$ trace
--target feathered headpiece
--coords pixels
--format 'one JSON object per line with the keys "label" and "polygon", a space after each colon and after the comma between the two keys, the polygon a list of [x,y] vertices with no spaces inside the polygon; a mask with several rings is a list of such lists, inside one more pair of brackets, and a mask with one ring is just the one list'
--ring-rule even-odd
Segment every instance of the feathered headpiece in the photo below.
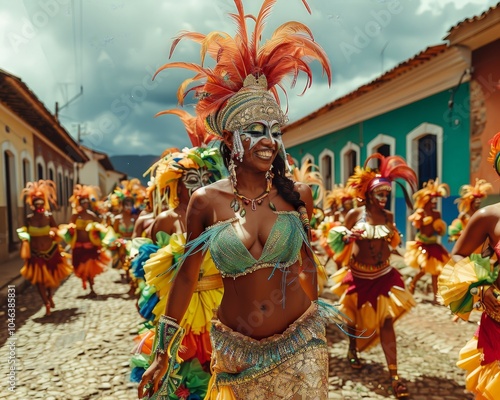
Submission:
{"label": "feathered headpiece", "polygon": [[330,209],[334,203],[338,209],[339,208],[342,207],[344,201],[349,200],[353,200],[354,196],[341,184],[336,184],[334,188],[325,195],[325,207]]}
{"label": "feathered headpiece", "polygon": [[496,173],[500,176],[500,132],[499,132],[494,135],[494,136],[489,142],[490,146],[490,150],[489,155],[487,161],[491,163]]}
{"label": "feathered headpiece", "polygon": [[[409,183],[413,193],[417,187],[417,178],[415,172],[410,168],[402,157],[397,155],[385,157],[379,153],[375,153],[367,158],[363,168],[357,166],[353,175],[346,181],[346,186],[351,194],[356,198],[365,200],[368,193],[372,191],[391,190],[391,183],[395,182],[399,184],[403,191],[408,207],[412,208],[411,201],[405,187],[396,180],[401,179]],[[380,167],[373,169],[368,167],[368,163],[374,159],[380,160]]]}
{"label": "feathered headpiece", "polygon": [[415,201],[414,208],[423,208],[431,199],[441,197],[447,197],[450,192],[449,186],[443,182],[440,185],[438,177],[436,180],[431,179],[427,182],[424,183],[422,188],[413,194],[413,197]]}
{"label": "feathered headpiece", "polygon": [[121,204],[125,198],[131,198],[136,208],[140,207],[143,201],[146,196],[146,189],[138,178],[133,178],[129,180],[122,180],[119,185],[115,188],[113,192],[120,201]]}
{"label": "feathered headpiece", "polygon": [[73,195],[69,199],[73,209],[78,211],[82,209],[79,203],[81,199],[88,199],[92,210],[97,210],[97,203],[100,198],[100,191],[99,187],[95,186],[76,184],[73,190]]}
{"label": "feathered headpiece", "polygon": [[35,199],[42,199],[44,202],[44,209],[48,211],[51,209],[51,205],[57,205],[56,184],[51,180],[40,180],[37,182],[27,182],[26,186],[21,192],[21,199],[24,199],[27,204],[31,207],[33,207],[33,203]]}
{"label": "feathered headpiece", "polygon": [[144,175],[151,173],[152,187],[155,192],[154,197],[154,201],[155,213],[160,213],[162,202],[167,202],[169,208],[174,208],[178,206],[179,200],[177,190],[179,181],[186,170],[204,168],[211,173],[210,179],[210,183],[214,182],[222,178],[226,173],[221,154],[217,148],[197,147],[185,148],[181,151],[177,149],[177,151],[167,152],[158,162],[154,164],[146,171]]}
{"label": "feathered headpiece", "polygon": [[[241,0],[234,0],[238,12],[230,16],[237,26],[237,32],[232,38],[228,33],[217,31],[206,34],[191,32],[182,32],[175,38],[170,51],[170,57],[181,39],[191,39],[201,45],[201,65],[184,62],[171,62],[160,67],[156,73],[169,68],[184,68],[194,72],[194,76],[184,81],[180,86],[177,93],[179,104],[183,104],[185,98],[189,92],[193,91],[198,99],[196,107],[196,114],[199,119],[194,126],[200,128],[204,122],[206,130],[200,131],[205,135],[222,137],[224,130],[234,132],[257,120],[276,120],[283,124],[287,122],[286,117],[279,105],[278,86],[287,96],[281,81],[288,76],[292,77],[291,87],[294,86],[301,71],[307,76],[304,92],[312,84],[312,71],[308,63],[318,59],[331,84],[331,75],[329,62],[325,52],[314,40],[312,33],[306,25],[293,21],[285,23],[275,30],[270,40],[261,45],[263,28],[277,0],[264,0],[258,15],[254,16],[245,14]],[[207,55],[215,61],[216,65],[212,68],[203,65]],[[250,18],[255,24],[253,32],[248,31],[247,22]],[[286,160],[284,149],[280,149],[280,155]],[[310,13],[306,0],[301,1]],[[188,89],[192,83],[196,84]]]}
{"label": "feathered headpiece", "polygon": [[458,208],[459,212],[464,213],[469,213],[471,206],[475,199],[481,199],[487,197],[487,193],[492,190],[492,185],[484,179],[476,179],[475,186],[469,185],[462,185],[459,191],[460,197],[455,200],[455,203],[458,203]]}
{"label": "feathered headpiece", "polygon": [[292,171],[293,177],[295,181],[304,183],[310,186],[313,194],[314,205],[317,206],[324,201],[325,189],[322,176],[320,172],[318,167],[312,163],[308,158],[300,168],[294,167]]}

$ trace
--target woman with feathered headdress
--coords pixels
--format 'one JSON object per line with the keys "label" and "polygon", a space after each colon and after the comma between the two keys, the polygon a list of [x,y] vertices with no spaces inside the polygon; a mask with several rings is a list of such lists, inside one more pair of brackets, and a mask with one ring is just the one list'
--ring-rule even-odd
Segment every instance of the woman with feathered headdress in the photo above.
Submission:
{"label": "woman with feathered headdress", "polygon": [[427,273],[431,274],[432,282],[432,286],[434,297],[433,301],[437,304],[437,280],[442,269],[449,259],[449,255],[446,249],[438,242],[438,238],[445,235],[446,231],[446,223],[441,219],[441,214],[436,208],[438,198],[447,197],[450,191],[448,184],[442,183],[436,178],[436,180],[431,179],[423,185],[423,188],[418,191],[413,195],[414,199],[414,212],[408,219],[417,230],[415,241],[406,241],[406,251],[404,257],[405,264],[417,269],[418,271],[409,284],[409,291],[414,294],[417,282]]}
{"label": "woman with feathered headdress", "polygon": [[[398,376],[397,365],[396,338],[393,324],[415,305],[412,295],[406,290],[401,274],[391,265],[390,258],[392,251],[400,242],[400,235],[394,223],[393,214],[386,209],[389,194],[392,190],[392,184],[399,179],[406,181],[414,191],[417,180],[415,173],[400,156],[385,157],[378,153],[367,158],[363,167],[356,167],[354,174],[346,181],[346,189],[365,205],[352,209],[346,216],[344,226],[334,227],[329,234],[329,242],[335,254],[335,259],[342,267],[332,278],[336,284],[332,290],[340,296],[340,310],[349,317],[349,344],[347,359],[352,369],[359,369],[363,366],[357,352],[365,350],[380,340],[386,359],[395,396],[399,398],[408,398],[408,389]],[[379,162],[379,168],[372,168],[368,166],[371,160]],[[363,332],[368,338],[356,337],[355,332]],[[405,196],[409,203],[409,198],[404,189]]]}
{"label": "woman with feathered headdress", "polygon": [[[492,400],[497,398],[500,391],[500,347],[498,339],[500,335],[500,279],[498,261],[500,257],[500,202],[482,208],[471,217],[467,225],[452,249],[450,260],[443,270],[438,280],[439,292],[446,306],[450,307],[451,311],[464,320],[468,320],[472,310],[483,311],[479,327],[474,336],[464,347],[460,352],[457,365],[467,372],[465,384],[467,390],[475,394],[476,399]],[[488,160],[493,166],[496,173],[500,176],[500,131],[490,140],[490,152]],[[495,262],[490,257],[475,254],[476,249],[484,244],[488,244],[492,253],[497,257]]]}
{"label": "woman with feathered headdress", "polygon": [[[182,84],[178,91],[181,103],[191,82],[198,101],[196,107],[197,126],[205,126],[206,133],[221,139],[221,151],[231,176],[195,192],[191,197],[186,215],[188,242],[172,288],[164,315],[160,317],[158,328],[159,335],[155,359],[144,375],[138,389],[140,397],[154,393],[153,398],[166,398],[172,392],[170,375],[175,375],[177,353],[184,331],[180,325],[197,282],[203,256],[208,250],[223,277],[224,296],[211,325],[212,359],[213,374],[207,398],[218,399],[263,397],[272,393],[274,398],[310,397],[327,398],[328,355],[324,326],[338,310],[318,301],[316,271],[309,244],[310,228],[309,220],[313,207],[311,188],[304,184],[295,183],[287,177],[286,155],[280,131],[287,119],[278,102],[278,91],[285,76],[291,75],[294,84],[301,70],[306,73],[306,88],[311,85],[312,72],[308,62],[317,59],[331,80],[329,63],[323,50],[314,40],[308,27],[298,22],[288,22],[279,27],[265,44],[261,44],[264,23],[277,0],[265,0],[257,16],[246,15],[241,0],[234,0],[238,12],[230,15],[237,25],[237,34],[233,37],[223,32],[213,32],[209,34],[182,33],[175,39],[173,47],[183,38],[190,38],[202,45],[202,62],[207,54],[217,63],[213,68],[177,62],[167,64],[159,69],[182,67],[193,71],[195,75]],[[254,21],[255,27],[253,33],[248,32],[247,21]],[[287,378],[293,374],[302,378],[292,381]]]}
{"label": "woman with feathered headdress", "polygon": [[72,248],[72,258],[75,275],[81,279],[83,289],[86,290],[88,282],[90,289],[90,296],[95,296],[94,285],[94,280],[95,276],[101,273],[106,269],[110,259],[102,247],[102,241],[107,231],[106,227],[100,223],[101,221],[99,217],[93,210],[97,210],[97,204],[100,198],[99,188],[95,186],[76,184],[73,190],[73,194],[69,199],[73,208],[73,212],[69,224],[61,227],[61,232],[66,241]]}
{"label": "woman with feathered headdress", "polygon": [[40,180],[36,182],[28,182],[21,193],[21,198],[28,204],[32,211],[26,218],[25,226],[16,230],[22,242],[21,255],[25,262],[20,271],[21,275],[32,284],[36,285],[45,307],[47,316],[51,314],[51,308],[55,307],[53,299],[53,290],[59,286],[62,280],[71,274],[72,270],[69,260],[69,255],[64,252],[61,245],[55,240],[57,232],[57,225],[51,212],[51,205],[56,207],[57,201],[55,183],[50,180]]}
{"label": "woman with feathered headdress", "polygon": [[460,188],[459,193],[460,197],[454,201],[458,204],[459,215],[455,220],[454,219],[448,228],[449,242],[456,242],[465,228],[470,218],[481,207],[481,201],[487,197],[488,192],[492,190],[492,184],[483,179],[477,179],[476,177],[475,185],[464,185]]}
{"label": "woman with feathered headdress", "polygon": [[[132,262],[132,271],[135,277],[144,279],[146,284],[141,292],[138,304],[141,316],[148,320],[147,326],[156,325],[166,305],[168,296],[176,271],[173,265],[182,254],[186,240],[186,211],[189,200],[194,192],[226,176],[227,172],[218,149],[214,147],[208,147],[200,141],[196,141],[203,146],[182,149],[171,149],[145,173],[151,171],[152,185],[157,211],[161,210],[162,203],[168,204],[168,209],[157,215],[150,230],[151,242],[140,247],[138,256]],[[206,393],[210,376],[210,359],[212,350],[209,335],[211,315],[213,309],[219,306],[223,293],[221,276],[208,254],[203,261],[195,292],[191,298],[185,317],[180,321],[180,325],[185,331],[179,355],[183,360],[176,375],[178,379],[176,385],[193,395],[204,397]],[[136,339],[139,344],[134,350],[132,376],[134,381],[140,381],[142,374],[151,362],[147,361],[149,347],[144,348],[142,339],[147,336],[147,341],[154,341],[154,330],[144,328]],[[142,269],[135,265],[143,258]]]}

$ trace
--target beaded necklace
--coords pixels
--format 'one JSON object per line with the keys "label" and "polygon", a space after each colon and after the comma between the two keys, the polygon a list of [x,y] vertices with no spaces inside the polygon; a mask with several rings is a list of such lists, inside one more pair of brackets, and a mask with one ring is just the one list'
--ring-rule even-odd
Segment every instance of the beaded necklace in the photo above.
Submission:
{"label": "beaded necklace", "polygon": [[[231,180],[233,189],[233,193],[235,197],[231,202],[230,206],[234,211],[235,213],[239,211],[241,217],[244,217],[246,214],[246,210],[243,206],[251,204],[252,211],[257,211],[257,205],[261,205],[266,197],[268,197],[270,192],[272,188],[272,181],[273,175],[269,170],[266,174],[266,188],[264,192],[255,198],[249,198],[239,193],[238,192],[236,187]],[[277,211],[275,206],[270,200],[269,206],[273,211]]]}

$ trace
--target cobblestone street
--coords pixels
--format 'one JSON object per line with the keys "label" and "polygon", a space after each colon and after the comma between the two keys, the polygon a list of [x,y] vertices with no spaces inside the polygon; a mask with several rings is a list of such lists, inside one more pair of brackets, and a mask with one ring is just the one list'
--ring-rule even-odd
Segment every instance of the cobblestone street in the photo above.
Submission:
{"label": "cobblestone street", "polygon": [[[14,393],[8,390],[9,365],[7,361],[11,343],[5,321],[0,335],[3,383],[0,398],[10,399],[81,400],[85,399],[128,400],[136,399],[136,384],[129,382],[129,358],[136,326],[141,320],[135,308],[135,299],[128,296],[128,286],[122,282],[119,271],[109,270],[96,278],[96,298],[87,298],[78,278],[71,276],[57,291],[54,297],[56,307],[51,316],[45,317],[41,302],[35,288],[31,287],[16,295],[15,341],[17,385]],[[445,307],[430,304],[431,295],[425,292],[425,282],[421,282],[424,289],[415,295],[418,306],[396,324],[400,374],[407,382],[413,400],[435,399],[444,400],[473,399],[471,395],[464,394],[464,373],[455,366],[458,351],[474,333],[478,316],[471,322],[452,322],[450,313]],[[366,365],[360,372],[351,370],[346,360],[347,342],[345,335],[333,326],[328,328],[330,345],[330,399],[379,399],[394,398],[388,390],[389,382],[384,356],[379,345],[360,355]],[[1,310],[2,320],[6,321],[6,307],[4,303]]]}

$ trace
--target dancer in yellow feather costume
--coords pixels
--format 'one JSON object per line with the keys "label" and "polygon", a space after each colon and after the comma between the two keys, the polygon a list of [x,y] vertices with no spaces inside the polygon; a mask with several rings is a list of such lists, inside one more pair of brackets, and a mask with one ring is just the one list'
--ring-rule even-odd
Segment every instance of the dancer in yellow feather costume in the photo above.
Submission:
{"label": "dancer in yellow feather costume", "polygon": [[[168,295],[177,271],[178,262],[183,253],[186,240],[186,210],[189,199],[195,191],[210,183],[215,182],[225,175],[226,171],[219,152],[216,148],[194,147],[181,150],[172,149],[157,163],[152,166],[152,184],[151,189],[154,206],[166,202],[169,208],[157,215],[151,227],[156,243],[161,247],[143,264],[146,285],[144,289],[145,294],[139,301],[141,315],[150,319],[152,325],[156,326],[161,315],[166,308]],[[182,395],[191,394],[203,397],[206,393],[210,374],[210,361],[212,350],[209,335],[213,310],[219,306],[223,292],[222,279],[208,252],[200,268],[200,274],[195,292],[191,299],[186,313],[180,323],[186,332],[182,342],[182,350],[178,353],[183,362],[171,383],[173,393],[170,399],[182,398]],[[142,368],[149,366],[149,361],[142,364]],[[134,380],[140,379],[141,374],[136,374]],[[149,342],[155,339],[153,334],[148,340]],[[138,353],[142,349],[136,348],[134,352]],[[162,207],[156,206],[157,212]]]}
{"label": "dancer in yellow feather costume", "polygon": [[[500,253],[500,202],[482,208],[471,217],[466,227],[458,239],[451,253],[452,258],[442,271],[438,282],[439,292],[445,302],[456,315],[467,320],[472,310],[483,311],[479,327],[474,336],[459,353],[458,366],[466,371],[466,389],[474,393],[476,400],[497,400],[500,392],[500,283],[498,260]],[[492,164],[496,172],[500,177],[500,131],[490,140],[490,154],[488,160]],[[473,253],[486,242],[490,243],[490,248],[496,257],[495,262],[489,257],[485,257]]]}
{"label": "dancer in yellow feather costume", "polygon": [[441,213],[436,210],[437,199],[441,197],[447,197],[449,194],[449,188],[447,184],[441,183],[436,179],[424,183],[424,187],[418,191],[413,195],[415,202],[414,207],[415,211],[409,218],[413,226],[418,230],[414,241],[407,241],[404,259],[405,263],[410,266],[419,270],[409,285],[409,290],[413,295],[417,282],[427,273],[431,274],[434,297],[434,302],[437,302],[437,281],[442,269],[449,259],[449,255],[447,251],[438,241],[439,236],[445,235],[446,231],[446,224],[441,218]]}
{"label": "dancer in yellow feather costume", "polygon": [[50,315],[51,309],[55,307],[53,299],[53,290],[59,286],[62,280],[71,274],[72,270],[69,259],[69,254],[64,252],[61,245],[56,241],[57,225],[51,212],[51,205],[57,205],[56,191],[54,182],[47,180],[40,180],[36,182],[28,182],[21,195],[34,213],[27,215],[25,226],[17,230],[19,236],[22,241],[21,256],[25,261],[20,273],[23,277],[37,287],[46,309],[46,315]]}

